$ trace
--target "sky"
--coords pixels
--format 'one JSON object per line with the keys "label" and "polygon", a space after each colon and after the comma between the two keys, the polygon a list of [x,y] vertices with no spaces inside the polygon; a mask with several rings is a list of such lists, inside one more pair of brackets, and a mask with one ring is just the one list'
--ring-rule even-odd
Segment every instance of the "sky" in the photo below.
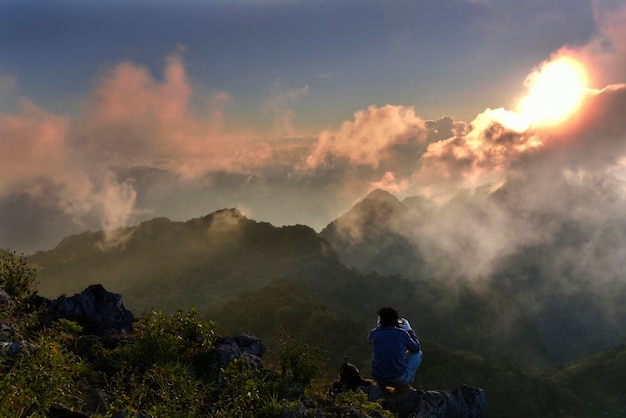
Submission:
{"label": "sky", "polygon": [[[622,202],[626,149],[626,4],[617,0],[183,0],[84,1],[70,0],[1,0],[0,5],[0,247],[26,253],[52,248],[65,236],[87,230],[111,231],[159,216],[182,222],[224,208],[236,208],[252,219],[280,225],[306,224],[319,231],[374,189],[381,188],[401,198],[419,195],[439,202],[466,190],[515,181],[529,193],[524,201],[548,202],[559,193],[549,186],[554,179],[606,187]],[[567,68],[537,88],[552,62],[565,62],[577,78],[560,90],[552,88],[568,79]],[[562,113],[550,114],[561,106],[555,97],[568,97]]]}

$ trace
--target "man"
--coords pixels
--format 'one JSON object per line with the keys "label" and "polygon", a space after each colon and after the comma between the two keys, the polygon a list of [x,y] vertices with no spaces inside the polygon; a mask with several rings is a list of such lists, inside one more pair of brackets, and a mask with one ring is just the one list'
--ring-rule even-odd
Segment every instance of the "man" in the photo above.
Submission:
{"label": "man", "polygon": [[400,319],[397,311],[389,306],[384,306],[378,310],[378,326],[369,333],[368,340],[372,347],[372,356],[371,363],[373,379],[382,387],[389,386],[399,389],[403,389],[414,380],[416,372],[422,361],[421,346],[415,334],[408,321],[404,318]]}

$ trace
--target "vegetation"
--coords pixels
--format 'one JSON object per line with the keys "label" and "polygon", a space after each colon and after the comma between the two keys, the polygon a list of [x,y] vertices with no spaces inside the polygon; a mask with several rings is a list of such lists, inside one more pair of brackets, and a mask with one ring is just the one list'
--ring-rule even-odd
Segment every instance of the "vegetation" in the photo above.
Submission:
{"label": "vegetation", "polygon": [[[20,321],[28,321],[29,334],[5,333],[1,335],[3,346],[18,344],[17,352],[0,354],[0,416],[46,416],[52,407],[85,412],[97,417],[106,417],[123,410],[133,415],[192,417],[273,417],[278,415],[283,407],[293,406],[305,399],[313,407],[329,407],[323,379],[326,353],[319,347],[307,342],[301,337],[284,331],[277,345],[279,364],[274,368],[249,367],[242,359],[236,358],[216,374],[206,366],[211,357],[211,349],[218,338],[213,322],[203,320],[195,309],[180,309],[172,315],[158,311],[146,313],[135,325],[133,335],[118,338],[114,343],[82,338],[82,328],[74,322],[62,319],[49,329],[35,329],[33,318],[38,312],[26,313],[6,310],[16,299],[5,297],[2,310],[3,329],[21,330]],[[17,276],[15,266],[26,266],[22,257],[12,255],[2,259],[2,271],[10,271],[15,289],[22,289],[13,293],[26,300],[34,295],[29,286],[33,277],[31,269],[23,268]],[[368,407],[366,401],[359,408]],[[5,274],[0,280],[8,280]]]}
{"label": "vegetation", "polygon": [[33,292],[33,287],[35,283],[36,276],[36,272],[34,268],[30,267],[26,257],[19,256],[14,252],[2,252],[0,255],[0,286],[12,299],[22,301]]}
{"label": "vegetation", "polygon": [[[487,417],[624,416],[624,364],[620,349],[552,370],[546,366],[558,361],[546,349],[537,331],[538,318],[547,317],[557,339],[556,326],[579,326],[543,311],[530,322],[528,312],[507,284],[526,277],[533,301],[543,297],[541,286],[557,267],[567,270],[567,265],[554,265],[544,248],[529,248],[505,261],[497,277],[499,285],[477,290],[467,285],[451,286],[415,265],[418,277],[407,278],[395,275],[363,272],[344,266],[325,240],[309,228],[301,226],[278,228],[246,219],[235,211],[223,211],[183,223],[158,218],[125,231],[126,244],[102,252],[97,245],[104,237],[99,233],[87,233],[65,239],[57,248],[27,258],[37,271],[39,292],[50,297],[81,290],[96,282],[123,294],[126,306],[142,314],[133,337],[113,348],[95,345],[83,350],[66,323],[64,339],[34,330],[36,314],[28,305],[34,279],[30,268],[21,270],[27,287],[13,286],[24,302],[19,316],[15,306],[3,308],[3,318],[15,324],[14,331],[33,347],[49,343],[82,365],[69,374],[87,405],[97,404],[101,415],[116,409],[157,413],[167,406],[219,416],[273,413],[305,396],[320,400],[345,356],[369,377],[369,348],[364,338],[375,323],[375,312],[381,305],[391,304],[412,322],[424,347],[424,360],[414,384],[423,389],[446,389],[468,384],[487,390]],[[202,368],[202,354],[217,336],[251,331],[270,347],[263,361],[270,371],[249,370],[236,362],[227,367],[218,386]],[[574,292],[568,301],[552,305],[562,310],[564,303],[576,310],[593,313],[582,294]],[[385,250],[396,257],[390,263],[411,255],[391,240]],[[286,354],[291,347],[310,347],[313,354],[302,359]],[[383,258],[375,247],[362,249]],[[5,364],[4,370],[14,369],[18,362]],[[181,306],[194,306],[198,309],[177,310]],[[574,346],[569,339],[558,344]],[[14,266],[27,268],[22,260]],[[615,294],[623,294],[623,288],[616,288]],[[328,357],[324,365],[316,360]],[[26,350],[21,355],[37,353]]]}

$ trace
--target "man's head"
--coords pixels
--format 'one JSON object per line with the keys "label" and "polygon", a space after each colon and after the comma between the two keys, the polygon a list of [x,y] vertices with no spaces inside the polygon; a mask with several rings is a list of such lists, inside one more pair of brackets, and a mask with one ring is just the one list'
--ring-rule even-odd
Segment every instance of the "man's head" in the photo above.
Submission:
{"label": "man's head", "polygon": [[393,308],[389,306],[383,306],[378,310],[378,314],[380,319],[380,326],[386,327],[389,326],[396,326],[398,323],[399,316],[397,311]]}

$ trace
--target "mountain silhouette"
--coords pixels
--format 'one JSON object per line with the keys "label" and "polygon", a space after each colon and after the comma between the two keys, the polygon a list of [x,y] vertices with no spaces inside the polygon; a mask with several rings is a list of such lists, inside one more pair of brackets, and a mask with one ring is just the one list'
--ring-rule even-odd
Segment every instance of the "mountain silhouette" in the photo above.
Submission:
{"label": "mountain silhouette", "polygon": [[325,238],[339,255],[343,263],[365,272],[376,271],[383,274],[403,274],[413,276],[422,276],[426,274],[426,265],[413,243],[403,235],[397,232],[403,228],[404,221],[409,211],[408,207],[388,192],[377,189],[368,194],[364,199],[357,203],[347,212],[332,222],[319,233]]}

